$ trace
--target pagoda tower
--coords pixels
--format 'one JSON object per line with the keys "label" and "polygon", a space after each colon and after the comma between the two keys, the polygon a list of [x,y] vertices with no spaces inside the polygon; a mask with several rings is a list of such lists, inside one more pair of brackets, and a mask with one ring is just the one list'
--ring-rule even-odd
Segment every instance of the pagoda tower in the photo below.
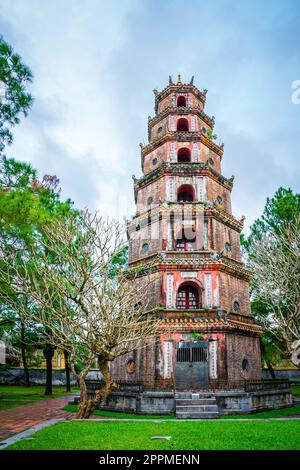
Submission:
{"label": "pagoda tower", "polygon": [[136,207],[136,215],[128,222],[129,256],[129,269],[140,269],[141,275],[155,278],[149,314],[154,313],[162,318],[164,331],[158,341],[115,361],[111,366],[115,379],[128,382],[139,382],[145,389],[162,390],[198,390],[228,388],[242,381],[261,378],[261,360],[259,338],[261,331],[251,316],[248,285],[251,274],[244,268],[240,251],[240,235],[243,225],[243,219],[239,220],[233,216],[231,208],[231,195],[234,177],[228,178],[222,175],[221,165],[224,148],[215,142],[214,130],[214,117],[209,117],[204,111],[207,90],[200,91],[191,80],[188,84],[182,83],[180,74],[176,84],[169,77],[169,84],[161,91],[154,90],[155,98],[155,116],[148,118],[148,144],[141,146],[141,164],[143,175],[138,179],[133,176]]}

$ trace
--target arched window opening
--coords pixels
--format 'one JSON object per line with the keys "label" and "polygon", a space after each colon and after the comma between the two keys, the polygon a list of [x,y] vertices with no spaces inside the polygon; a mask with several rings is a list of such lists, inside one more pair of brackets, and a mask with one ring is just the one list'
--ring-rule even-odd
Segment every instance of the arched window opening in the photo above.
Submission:
{"label": "arched window opening", "polygon": [[176,250],[181,251],[192,251],[196,249],[196,237],[189,239],[185,236],[184,236],[181,238],[176,240]]}
{"label": "arched window opening", "polygon": [[148,243],[144,243],[142,246],[142,253],[147,253],[149,250],[149,245]]}
{"label": "arched window opening", "polygon": [[179,118],[177,122],[177,131],[186,132],[190,131],[189,130],[188,121],[186,118]]}
{"label": "arched window opening", "polygon": [[177,100],[177,106],[180,107],[186,107],[186,98],[183,96],[179,96]]}
{"label": "arched window opening", "polygon": [[199,290],[197,286],[193,284],[184,284],[179,287],[179,288],[177,292],[176,303],[177,308],[180,309],[197,309],[201,308],[201,303],[200,299]]}
{"label": "arched window opening", "polygon": [[180,186],[178,190],[177,201],[180,202],[193,202],[195,199],[194,194],[195,196],[194,188],[190,185],[185,184],[185,185]]}
{"label": "arched window opening", "polygon": [[242,370],[245,372],[249,372],[250,368],[250,366],[249,362],[245,357],[242,362]]}
{"label": "arched window opening", "polygon": [[177,159],[178,163],[183,163],[190,162],[191,160],[191,153],[189,149],[187,148],[180,148],[177,155]]}

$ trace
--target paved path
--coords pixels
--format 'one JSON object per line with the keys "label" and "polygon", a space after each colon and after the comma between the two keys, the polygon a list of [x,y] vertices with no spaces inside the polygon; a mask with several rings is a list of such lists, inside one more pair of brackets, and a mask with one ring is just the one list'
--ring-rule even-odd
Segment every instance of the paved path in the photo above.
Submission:
{"label": "paved path", "polygon": [[4,439],[8,437],[49,420],[62,418],[65,419],[71,419],[77,416],[73,413],[62,410],[68,403],[74,395],[66,395],[66,396],[59,398],[38,401],[33,404],[18,407],[0,411],[0,439]]}

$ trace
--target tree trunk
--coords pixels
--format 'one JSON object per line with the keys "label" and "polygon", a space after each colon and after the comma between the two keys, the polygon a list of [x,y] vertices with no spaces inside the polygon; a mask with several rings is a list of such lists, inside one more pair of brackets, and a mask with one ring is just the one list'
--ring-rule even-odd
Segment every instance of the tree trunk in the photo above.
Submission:
{"label": "tree trunk", "polygon": [[95,394],[93,398],[88,398],[87,389],[84,378],[83,380],[84,384],[81,381],[79,378],[81,392],[80,399],[78,407],[77,418],[82,419],[88,419],[99,405],[101,403],[105,402],[108,397],[116,385],[113,381],[111,374],[109,370],[109,361],[103,361],[99,363],[99,368],[103,376],[104,382],[104,386],[100,389],[95,391]]}
{"label": "tree trunk", "polygon": [[69,356],[68,352],[66,351],[64,351],[65,365],[66,383],[66,391],[69,392],[71,391],[71,386],[70,373]]}
{"label": "tree trunk", "polygon": [[21,324],[21,343],[22,345],[21,350],[21,354],[24,372],[25,380],[25,386],[28,387],[30,386],[30,381],[29,370],[26,355],[26,350],[23,344],[25,344],[25,326],[22,322]]}
{"label": "tree trunk", "polygon": [[46,344],[46,346],[44,350],[44,354],[46,361],[46,378],[45,395],[52,395],[52,359],[54,354],[54,350],[51,346],[50,344]]}
{"label": "tree trunk", "polygon": [[27,362],[26,354],[26,350],[23,346],[21,349],[21,352],[23,366],[25,379],[25,385],[26,387],[30,387],[30,381],[29,370]]}

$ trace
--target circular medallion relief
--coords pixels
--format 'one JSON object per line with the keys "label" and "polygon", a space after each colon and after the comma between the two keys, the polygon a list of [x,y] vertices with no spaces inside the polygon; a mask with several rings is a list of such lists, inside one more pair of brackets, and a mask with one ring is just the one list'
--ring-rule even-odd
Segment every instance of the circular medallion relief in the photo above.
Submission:
{"label": "circular medallion relief", "polygon": [[136,370],[136,362],[133,360],[129,360],[127,363],[127,372],[131,374],[135,372]]}

